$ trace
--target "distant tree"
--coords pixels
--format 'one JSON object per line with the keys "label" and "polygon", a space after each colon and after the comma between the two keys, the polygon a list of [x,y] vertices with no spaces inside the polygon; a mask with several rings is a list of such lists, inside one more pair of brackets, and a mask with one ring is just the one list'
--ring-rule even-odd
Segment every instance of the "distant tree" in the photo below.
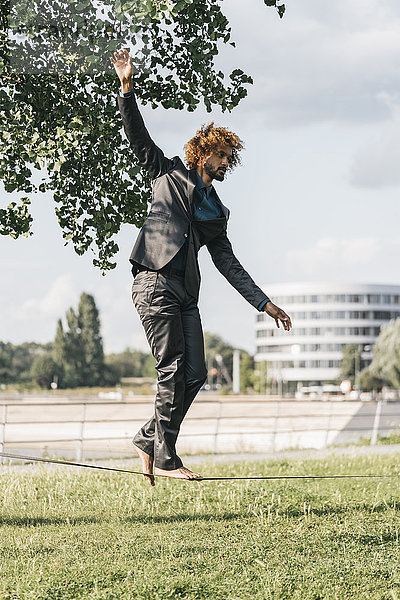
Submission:
{"label": "distant tree", "polygon": [[74,388],[80,386],[85,386],[84,375],[84,350],[81,341],[78,315],[71,306],[66,313],[67,328],[64,333],[64,352],[63,369],[64,373],[62,382],[60,382],[61,387],[67,387]]}
{"label": "distant tree", "polygon": [[118,375],[119,379],[123,377],[151,377],[155,378],[157,375],[155,368],[155,360],[151,354],[137,350],[126,348],[122,353],[114,353],[106,356],[106,365],[112,368]]}
{"label": "distant tree", "polygon": [[374,346],[373,359],[368,369],[368,375],[375,378],[379,381],[398,389],[400,388],[400,317],[382,326],[379,336]]}
{"label": "distant tree", "polygon": [[246,352],[241,350],[240,371],[240,389],[241,393],[246,393],[250,389],[254,389],[254,361],[253,357]]}
{"label": "distant tree", "polygon": [[52,356],[57,368],[57,381],[59,385],[64,379],[64,364],[66,360],[66,344],[64,331],[62,321],[61,319],[58,319],[57,324],[56,333],[53,345]]}
{"label": "distant tree", "polygon": [[220,371],[219,365],[216,359],[217,354],[218,355],[222,356],[223,363],[228,372],[230,377],[232,378],[233,364],[233,346],[224,341],[220,336],[205,331],[204,337],[205,343],[206,358],[208,365],[212,364],[212,367]]}
{"label": "distant tree", "polygon": [[87,386],[93,386],[102,385],[104,378],[104,359],[103,344],[100,329],[100,323],[99,312],[96,306],[93,296],[85,293],[83,293],[80,298],[78,310],[78,323],[80,331],[80,341],[83,355],[82,374]]}
{"label": "distant tree", "polygon": [[35,358],[31,368],[31,376],[37,384],[41,387],[45,388],[49,388],[57,372],[57,366],[53,358],[51,353],[49,353],[40,355]]}
{"label": "distant tree", "polygon": [[12,351],[9,343],[0,342],[0,383],[9,383],[12,379]]}
{"label": "distant tree", "polygon": [[374,391],[372,390],[380,391],[384,384],[384,380],[380,377],[375,374],[373,369],[370,364],[367,367],[363,369],[357,379],[357,383],[359,384],[361,390],[366,391]]}
{"label": "distant tree", "polygon": [[143,366],[143,372],[142,376],[145,377],[157,377],[157,372],[155,368],[155,366],[156,362],[152,354],[148,353],[144,361]]}
{"label": "distant tree", "polygon": [[344,346],[342,352],[342,358],[340,368],[340,374],[339,376],[341,381],[347,379],[351,381],[352,386],[354,386],[356,377],[361,371],[361,346],[357,344],[349,344]]}
{"label": "distant tree", "polygon": [[266,361],[256,362],[252,376],[253,378],[253,386],[255,391],[259,394],[267,394],[268,387],[272,386],[272,381],[268,381],[268,362]]}
{"label": "distant tree", "polygon": [[148,354],[137,350],[126,348],[123,352],[110,354],[106,356],[106,364],[111,365],[117,369],[120,377],[139,377],[143,375],[143,366]]}
{"label": "distant tree", "polygon": [[71,306],[66,313],[67,328],[65,330],[61,320],[58,321],[53,350],[53,358],[58,368],[59,380],[59,387],[98,386],[115,379],[110,371],[106,372],[102,339],[100,331],[100,323],[99,312],[96,306],[93,296],[82,292],[77,313]]}
{"label": "distant tree", "polygon": [[[205,332],[204,338],[205,340],[206,358],[208,365],[212,364],[220,373],[221,369],[216,358],[217,355],[221,355],[224,364],[232,380],[233,372],[233,352],[235,348],[226,342],[218,335]],[[252,379],[254,367],[250,356],[245,350],[241,350],[241,389],[244,391]]]}
{"label": "distant tree", "polygon": [[28,383],[31,379],[31,367],[36,357],[42,355],[47,352],[51,351],[51,344],[42,344],[31,342],[26,342],[20,345],[16,345],[9,343],[0,342],[0,383]]}

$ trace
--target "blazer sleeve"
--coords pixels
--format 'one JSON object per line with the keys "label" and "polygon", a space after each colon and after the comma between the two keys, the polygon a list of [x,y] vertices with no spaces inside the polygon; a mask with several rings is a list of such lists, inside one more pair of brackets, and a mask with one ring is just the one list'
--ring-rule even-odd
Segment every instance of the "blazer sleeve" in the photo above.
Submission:
{"label": "blazer sleeve", "polygon": [[207,244],[207,248],[216,267],[232,286],[253,306],[258,309],[259,305],[266,300],[269,300],[268,296],[258,287],[250,276],[237,259],[233,252],[232,246],[228,238],[226,231],[217,236]]}
{"label": "blazer sleeve", "polygon": [[151,178],[154,179],[162,175],[171,169],[174,165],[173,159],[166,158],[163,152],[155,143],[150,136],[138,108],[136,99],[134,93],[128,97],[117,96],[118,107],[120,111],[125,132],[131,148],[138,159],[139,163],[147,170]]}

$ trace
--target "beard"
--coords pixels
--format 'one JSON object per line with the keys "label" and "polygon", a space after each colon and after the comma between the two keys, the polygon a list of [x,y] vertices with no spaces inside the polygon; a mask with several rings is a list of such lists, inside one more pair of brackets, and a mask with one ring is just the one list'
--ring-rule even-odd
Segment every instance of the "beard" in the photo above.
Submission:
{"label": "beard", "polygon": [[223,181],[225,176],[226,171],[224,170],[219,170],[215,169],[206,162],[205,164],[204,162],[204,169],[208,176],[212,179],[214,179],[218,181]]}

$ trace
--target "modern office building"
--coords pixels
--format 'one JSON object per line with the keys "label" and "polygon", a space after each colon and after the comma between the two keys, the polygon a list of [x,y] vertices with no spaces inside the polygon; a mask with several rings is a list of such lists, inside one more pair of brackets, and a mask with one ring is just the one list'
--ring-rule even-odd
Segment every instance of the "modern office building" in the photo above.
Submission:
{"label": "modern office building", "polygon": [[286,389],[292,391],[304,386],[329,384],[338,380],[343,346],[350,344],[359,344],[362,351],[360,370],[371,362],[373,354],[373,345],[379,334],[382,325],[400,316],[400,286],[363,284],[300,283],[269,284],[265,289],[272,301],[282,308],[291,316],[293,328],[289,333],[277,328],[273,319],[261,312],[256,318],[256,351],[255,358],[256,362],[267,361],[268,378],[286,384]]}

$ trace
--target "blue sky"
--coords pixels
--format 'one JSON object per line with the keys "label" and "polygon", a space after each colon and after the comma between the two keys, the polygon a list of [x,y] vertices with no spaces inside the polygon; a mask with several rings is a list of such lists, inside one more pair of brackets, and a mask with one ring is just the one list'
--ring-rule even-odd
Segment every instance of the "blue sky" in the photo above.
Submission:
{"label": "blue sky", "polygon": [[[214,183],[223,202],[232,210],[228,231],[237,257],[268,294],[268,283],[322,280],[400,284],[399,190],[400,180],[400,8],[397,0],[349,0],[339,3],[323,3],[319,0],[289,1],[283,21],[260,0],[246,0],[246,12],[242,0],[222,0],[222,9],[229,19],[237,47],[223,49],[217,63],[226,70],[239,66],[254,77],[254,85],[249,87],[249,95],[233,113],[206,113],[202,108],[193,113],[141,107],[150,134],[167,155],[183,154],[183,145],[203,123],[212,120],[237,132],[245,143],[241,165],[223,183]],[[124,226],[117,239],[120,249],[117,269],[103,277],[91,262],[91,256],[78,257],[70,246],[65,246],[56,220],[50,194],[33,196],[34,234],[30,239],[1,239],[0,275],[3,283],[0,304],[0,341],[51,341],[57,321],[70,305],[77,305],[81,291],[93,293],[101,312],[103,336],[106,352],[119,351],[128,346],[147,350],[147,343],[130,297],[131,278],[128,257],[138,231],[133,226]],[[254,309],[221,277],[203,248],[200,254],[202,281],[200,304],[204,330],[219,334],[236,346],[254,351]],[[0,206],[8,204],[12,197],[0,191]]]}

